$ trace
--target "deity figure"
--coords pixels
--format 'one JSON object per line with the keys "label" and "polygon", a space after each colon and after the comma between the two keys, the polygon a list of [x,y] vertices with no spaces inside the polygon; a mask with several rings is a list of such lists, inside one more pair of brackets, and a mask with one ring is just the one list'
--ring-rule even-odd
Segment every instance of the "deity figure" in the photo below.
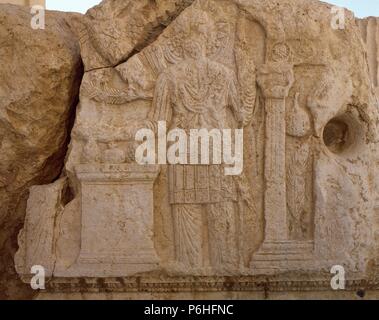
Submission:
{"label": "deity figure", "polygon": [[[192,273],[210,268],[222,273],[228,273],[237,270],[242,262],[239,256],[238,243],[239,218],[242,209],[241,202],[247,189],[245,179],[241,176],[225,176],[223,164],[201,165],[178,164],[169,166],[168,173],[169,179],[170,202],[172,209],[174,225],[175,261],[174,267],[181,271]],[[199,10],[193,17],[191,23],[191,35],[183,43],[183,60],[169,67],[158,76],[150,119],[154,121],[167,121],[170,130],[178,128],[190,133],[190,129],[229,129],[242,128],[246,121],[240,98],[236,73],[222,63],[210,59],[207,55],[207,45],[211,42],[207,38],[214,33],[214,23],[207,14]]]}

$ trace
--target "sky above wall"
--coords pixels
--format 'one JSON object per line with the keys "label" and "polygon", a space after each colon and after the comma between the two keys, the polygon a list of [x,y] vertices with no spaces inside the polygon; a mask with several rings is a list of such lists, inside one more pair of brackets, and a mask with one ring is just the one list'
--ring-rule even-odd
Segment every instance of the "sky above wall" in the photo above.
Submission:
{"label": "sky above wall", "polygon": [[[375,16],[379,16],[379,0],[324,0],[327,2],[340,6],[345,7],[353,11],[357,17]],[[47,8],[51,10],[68,11],[79,12],[84,13],[90,8],[101,2],[100,0],[47,0]]]}

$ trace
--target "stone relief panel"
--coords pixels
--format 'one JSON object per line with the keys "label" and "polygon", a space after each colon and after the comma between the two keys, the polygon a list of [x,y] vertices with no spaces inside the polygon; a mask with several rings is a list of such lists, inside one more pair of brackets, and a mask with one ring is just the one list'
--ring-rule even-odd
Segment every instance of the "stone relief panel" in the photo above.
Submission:
{"label": "stone relief panel", "polygon": [[[344,265],[354,276],[362,277],[376,258],[377,247],[374,227],[377,191],[374,187],[378,115],[366,65],[365,52],[352,16],[347,17],[347,30],[334,31],[327,22],[330,9],[327,5],[300,1],[247,1],[214,1],[198,0],[188,7],[152,42],[125,62],[113,67],[87,70],[82,83],[81,96],[65,170],[70,201],[51,217],[56,220],[54,229],[46,224],[55,245],[53,252],[56,268],[53,276],[65,279],[85,277],[101,278],[161,275],[179,277],[208,276],[255,277],[261,275],[299,274],[328,273],[333,265]],[[223,164],[201,165],[185,164],[142,166],[135,162],[136,132],[146,127],[158,134],[158,121],[167,121],[167,130],[180,129],[187,133],[192,129],[244,129],[244,166],[241,176],[225,176]],[[28,223],[20,237],[19,274],[28,274],[24,238],[28,231]],[[31,204],[28,208],[29,215],[36,216]],[[31,194],[31,203],[37,197]]]}
{"label": "stone relief panel", "polygon": [[[357,19],[358,24],[360,28],[362,36],[366,46],[368,64],[371,81],[375,92],[377,97],[377,103],[379,107],[379,22],[378,18],[372,17],[364,19]],[[375,225],[379,227],[379,183],[376,181],[376,201],[374,213],[375,215]],[[378,160],[376,160],[376,166],[377,170],[374,176],[378,177]],[[376,231],[375,234],[375,243],[378,239],[378,232]],[[377,181],[377,177],[375,180]],[[378,228],[374,228],[377,230]]]}

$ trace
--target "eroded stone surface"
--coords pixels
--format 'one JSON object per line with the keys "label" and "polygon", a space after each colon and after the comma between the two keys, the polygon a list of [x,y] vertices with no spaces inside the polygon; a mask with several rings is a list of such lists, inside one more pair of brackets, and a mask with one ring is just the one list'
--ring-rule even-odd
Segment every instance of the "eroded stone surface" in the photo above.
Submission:
{"label": "eroded stone surface", "polygon": [[[85,285],[94,290],[132,291],[145,289],[152,293],[200,290],[230,291],[227,282],[237,291],[254,292],[263,280],[271,290],[321,290],[329,287],[331,266],[344,265],[349,279],[360,281],[368,277],[373,281],[377,272],[378,196],[378,111],[360,31],[352,14],[346,10],[346,29],[336,30],[331,27],[332,7],[319,1],[299,0],[268,1],[197,0],[183,11],[159,34],[146,38],[145,26],[137,32],[138,37],[130,36],[122,18],[128,11],[117,1],[106,1],[87,15],[83,34],[90,34],[97,21],[116,17],[109,28],[117,36],[105,45],[95,45],[107,34],[102,30],[89,41],[81,40],[82,54],[87,68],[82,83],[79,104],[65,169],[73,200],[56,213],[56,229],[52,230],[57,244],[54,256],[60,270],[52,273],[56,278],[49,285],[50,292],[74,293],[80,291],[81,277],[90,276]],[[169,129],[244,129],[244,170],[240,176],[223,176],[223,166],[163,165],[152,175],[152,168],[136,165],[134,157],[136,131],[141,128],[156,129],[158,121],[167,121]],[[146,255],[130,257],[130,247],[149,248],[148,262],[153,268],[144,269]],[[157,21],[165,4],[174,9],[179,2],[162,1],[147,21]],[[151,6],[145,11],[135,3],[132,11],[151,13]],[[19,268],[20,275],[27,276],[28,270]],[[34,208],[30,205],[27,210],[32,217]],[[139,46],[139,36],[143,37],[143,48]],[[131,263],[138,265],[135,269],[127,267]]]}
{"label": "eroded stone surface", "polygon": [[85,70],[89,70],[107,67],[113,67],[125,61],[131,56],[140,50],[155,39],[174,18],[187,6],[194,0],[162,0],[152,1],[148,0],[136,1],[130,0],[122,1],[104,1],[87,12],[85,16],[80,18],[77,22],[78,31]]}
{"label": "eroded stone surface", "polygon": [[1,58],[0,79],[0,226],[0,298],[23,296],[25,290],[18,284],[13,262],[13,256],[17,248],[17,234],[24,221],[26,201],[28,197],[28,187],[51,182],[60,175],[63,165],[68,138],[68,132],[77,98],[82,72],[81,62],[78,43],[69,25],[69,15],[65,16],[59,13],[46,13],[46,30],[33,30],[30,25],[31,17],[29,8],[10,5],[0,5],[0,54]]}
{"label": "eroded stone surface", "polygon": [[[366,47],[367,57],[371,80],[373,87],[377,97],[377,104],[379,109],[379,19],[374,17],[370,17],[365,19],[358,19],[358,24],[361,30],[362,38],[365,43]],[[375,176],[374,183],[376,187],[376,202],[374,212],[375,216],[378,217],[379,211],[379,151],[378,149],[375,151],[376,155],[376,162],[375,166],[376,170]],[[375,241],[377,242],[379,238],[379,234],[378,231],[375,231]],[[375,222],[377,225],[378,221],[376,218]]]}
{"label": "eroded stone surface", "polygon": [[65,190],[67,186],[66,179],[64,178],[50,185],[30,187],[29,198],[27,205],[28,210],[25,220],[25,226],[19,235],[18,240],[21,247],[15,257],[16,272],[22,273],[25,270],[30,270],[34,266],[44,266],[47,277],[51,277],[55,269],[56,259],[55,260],[56,240],[56,220],[61,214],[63,210]]}
{"label": "eroded stone surface", "polygon": [[363,39],[366,45],[367,55],[370,73],[371,80],[376,93],[379,98],[379,18],[370,17],[365,19],[357,19],[362,35]]}

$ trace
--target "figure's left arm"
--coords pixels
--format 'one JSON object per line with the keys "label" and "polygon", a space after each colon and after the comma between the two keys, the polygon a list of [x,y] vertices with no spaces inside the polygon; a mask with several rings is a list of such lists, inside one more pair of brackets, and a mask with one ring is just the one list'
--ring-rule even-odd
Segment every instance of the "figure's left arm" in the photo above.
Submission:
{"label": "figure's left arm", "polygon": [[244,122],[242,109],[241,106],[241,102],[237,86],[237,80],[234,76],[230,76],[231,80],[229,83],[228,92],[228,102],[229,106],[230,106],[235,118],[238,123],[238,127],[241,128],[243,127],[243,122]]}
{"label": "figure's left arm", "polygon": [[[254,112],[255,100],[256,94],[255,96],[256,90],[251,88],[243,88],[243,84],[239,83],[236,77],[233,75],[230,82],[229,87],[229,98],[228,96],[230,106],[231,106],[236,119],[238,122],[240,127],[243,127],[249,124],[252,119]],[[255,86],[255,77],[253,83]]]}

